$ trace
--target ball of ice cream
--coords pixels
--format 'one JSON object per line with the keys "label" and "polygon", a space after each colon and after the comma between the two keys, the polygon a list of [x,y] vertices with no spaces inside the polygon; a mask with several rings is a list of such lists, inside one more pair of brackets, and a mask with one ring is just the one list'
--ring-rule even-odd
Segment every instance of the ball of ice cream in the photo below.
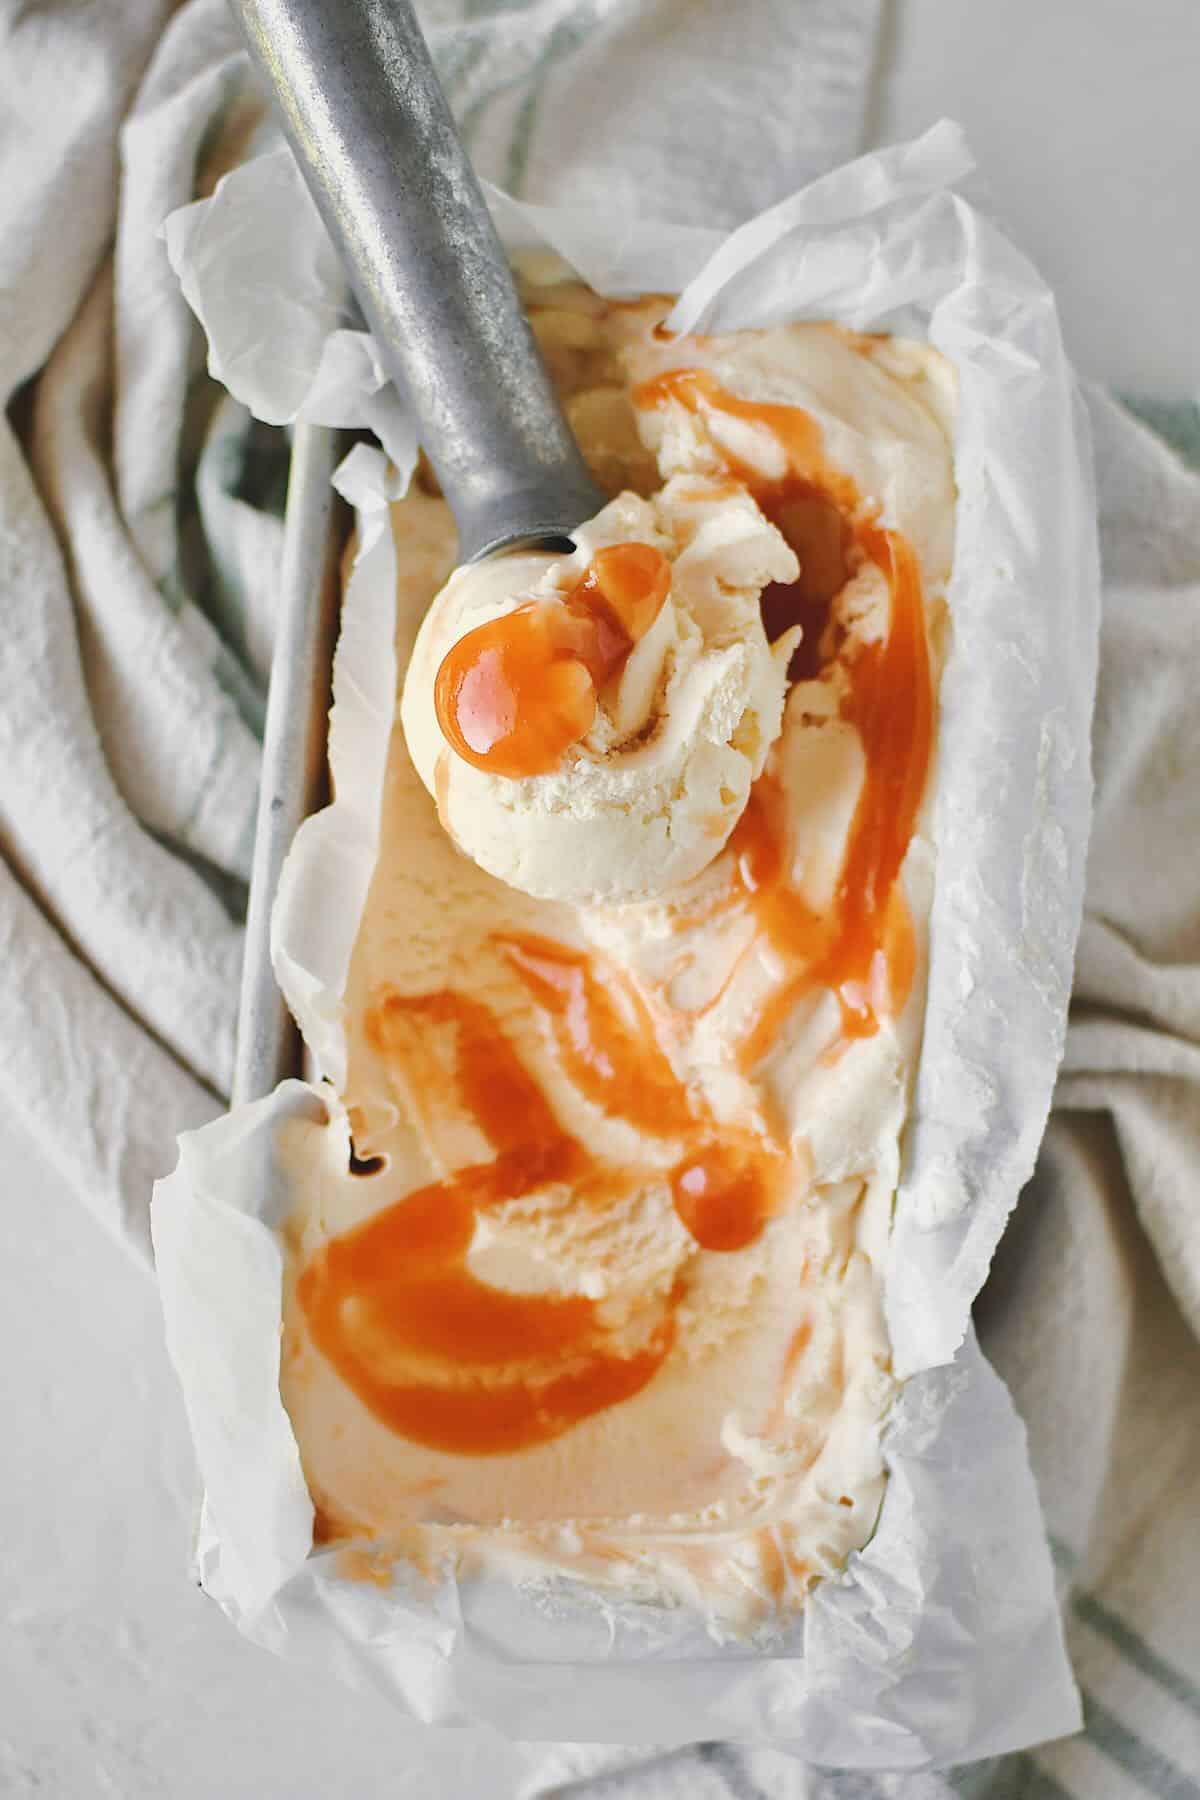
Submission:
{"label": "ball of ice cream", "polygon": [[[586,903],[630,901],[659,894],[699,873],[724,847],[778,733],[795,631],[768,645],[758,602],[767,584],[797,579],[796,556],[739,484],[677,476],[650,500],[623,493],[577,532],[574,555],[518,554],[458,569],[434,602],[421,628],[405,681],[400,713],[410,755],[452,838],[480,867],[531,896]],[[506,676],[510,716],[481,721],[474,694],[505,654],[524,675]],[[594,589],[602,621],[599,648],[577,643],[579,598]],[[614,650],[604,633],[622,620],[635,619]],[[640,587],[624,578],[630,560]]]}

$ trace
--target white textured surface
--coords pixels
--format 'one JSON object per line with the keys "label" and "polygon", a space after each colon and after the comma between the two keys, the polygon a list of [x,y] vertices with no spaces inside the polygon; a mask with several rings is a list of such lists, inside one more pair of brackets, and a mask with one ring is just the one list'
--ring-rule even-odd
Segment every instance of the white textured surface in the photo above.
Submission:
{"label": "white textured surface", "polygon": [[1059,0],[1005,0],[1003,5],[946,5],[944,0],[892,0],[883,7],[882,55],[868,125],[868,142],[890,142],[917,132],[945,113],[962,123],[977,159],[988,209],[1035,263],[1057,296],[1069,350],[1082,374],[1132,392],[1155,392],[1169,398],[1200,391],[1200,336],[1193,327],[1200,288],[1200,232],[1195,229],[1194,194],[1197,168],[1196,71],[1200,55],[1200,10],[1193,0]]}
{"label": "white textured surface", "polygon": [[6,1451],[0,1510],[0,1792],[11,1798],[226,1800],[354,1794],[356,1800],[395,1795],[397,1766],[409,1759],[400,1726],[383,1700],[331,1687],[241,1641],[185,1574],[194,1499],[192,1458],[178,1387],[166,1361],[158,1300],[142,1269],[81,1212],[75,1193],[51,1171],[19,1129],[0,1119],[0,1165],[8,1176],[0,1220],[0,1354]]}
{"label": "white textured surface", "polygon": [[[190,1526],[190,1473],[181,1405],[164,1360],[156,1299],[142,1275],[81,1212],[74,1195],[4,1114],[0,1114],[0,1167],[6,1172],[0,1222],[0,1352],[6,1361],[0,1403],[9,1455],[0,1498],[0,1793],[122,1796],[122,1800],[321,1799],[331,1795],[390,1796],[411,1753],[386,1705],[309,1679],[240,1641],[180,1574]],[[953,13],[934,0],[899,0],[885,106],[877,114],[876,139],[912,133],[946,110],[963,120],[1012,233],[1032,251],[1058,290],[1070,342],[1085,369],[1099,378],[1176,395],[1200,385],[1200,341],[1194,326],[1200,247],[1188,210],[1195,142],[1194,73],[1200,53],[1200,11],[1191,0],[1049,8],[1032,0]]]}

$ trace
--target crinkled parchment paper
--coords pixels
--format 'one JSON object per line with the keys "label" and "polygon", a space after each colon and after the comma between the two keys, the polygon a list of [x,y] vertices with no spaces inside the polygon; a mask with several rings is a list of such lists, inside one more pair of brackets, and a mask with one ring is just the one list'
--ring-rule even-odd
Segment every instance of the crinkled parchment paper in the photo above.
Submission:
{"label": "crinkled parchment paper", "polygon": [[[400,1570],[390,1591],[342,1578],[335,1553],[311,1550],[312,1511],[278,1384],[282,1256],[273,1230],[291,1205],[273,1150],[280,1120],[330,1103],[330,1091],[297,1083],[182,1140],[180,1166],[155,1195],[153,1228],[171,1351],[182,1379],[208,1499],[198,1561],[204,1586],[254,1640],[387,1690],[414,1719],[489,1727],[513,1738],[668,1744],[715,1737],[774,1743],[827,1766],[898,1769],[986,1756],[1076,1729],[1079,1706],[1063,1650],[1048,1555],[1020,1422],[970,1332],[969,1310],[1042,1135],[1063,1038],[1082,888],[1090,793],[1088,733],[1096,669],[1098,569],[1084,424],[1051,298],[1030,265],[951,189],[971,166],[957,128],[943,124],[919,140],[842,167],[730,235],[533,207],[490,195],[510,245],[551,247],[603,294],[683,290],[670,323],[714,332],[814,317],[926,337],[956,365],[960,407],[955,457],[960,496],[932,829],[937,855],[926,1026],[885,1287],[896,1369],[907,1381],[885,1434],[890,1477],[876,1535],[841,1578],[820,1584],[792,1629],[768,1645],[717,1644],[689,1611],[586,1599],[565,1588],[445,1579],[435,1591]],[[375,773],[303,827],[286,869],[274,920],[275,965],[322,1069],[336,1081],[345,1072],[340,998],[378,840],[380,790],[398,677],[374,559],[395,557],[383,505],[412,470],[414,434],[365,334],[355,329],[323,231],[286,150],[275,150],[228,176],[212,198],[173,215],[166,227],[170,255],[210,338],[212,369],[263,419],[371,424],[394,462],[360,446],[339,478],[359,509],[361,540],[335,668],[334,768],[354,740],[355,766]]]}

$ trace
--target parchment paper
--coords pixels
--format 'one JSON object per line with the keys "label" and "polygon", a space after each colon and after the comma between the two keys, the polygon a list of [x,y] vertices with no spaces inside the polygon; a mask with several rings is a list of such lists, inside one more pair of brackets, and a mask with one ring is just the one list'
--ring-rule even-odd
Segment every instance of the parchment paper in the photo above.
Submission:
{"label": "parchment paper", "polygon": [[[298,1107],[338,1109],[329,1092],[289,1082],[272,1098],[181,1140],[180,1168],[157,1190],[152,1221],[171,1350],[182,1379],[208,1497],[199,1568],[205,1586],[255,1640],[384,1688],[417,1720],[489,1726],[512,1737],[665,1744],[716,1737],[775,1743],[828,1766],[889,1769],[966,1761],[1076,1729],[1079,1717],[1021,1425],[969,1332],[970,1306],[1041,1139],[1063,1037],[1081,898],[1090,793],[1087,741],[1096,670],[1098,567],[1084,422],[1050,296],[1028,263],[951,189],[971,165],[958,129],[945,123],[918,140],[836,170],[730,236],[492,200],[510,245],[545,244],[609,295],[683,287],[671,324],[719,331],[814,317],[927,337],[953,361],[959,377],[958,521],[932,830],[937,856],[925,1038],[894,1223],[885,1295],[897,1371],[908,1381],[885,1435],[890,1476],[877,1533],[841,1579],[820,1585],[795,1628],[768,1649],[714,1642],[688,1610],[590,1603],[567,1592],[447,1579],[434,1592],[400,1576],[390,1592],[341,1578],[333,1553],[311,1553],[311,1509],[278,1386],[281,1255],[272,1229],[291,1204],[272,1161],[277,1122]],[[281,149],[229,175],[213,197],[169,219],[168,249],[210,337],[212,367],[262,418],[374,423],[404,479],[412,467],[413,435],[346,303],[299,176]],[[303,827],[284,874],[273,931],[278,973],[326,1074],[344,1069],[339,1001],[378,834],[378,783],[347,796]],[[381,509],[396,484],[379,453],[360,448],[341,476],[364,527],[335,670],[334,766],[351,734],[381,780],[397,685],[389,620],[371,616],[367,567],[394,554]]]}

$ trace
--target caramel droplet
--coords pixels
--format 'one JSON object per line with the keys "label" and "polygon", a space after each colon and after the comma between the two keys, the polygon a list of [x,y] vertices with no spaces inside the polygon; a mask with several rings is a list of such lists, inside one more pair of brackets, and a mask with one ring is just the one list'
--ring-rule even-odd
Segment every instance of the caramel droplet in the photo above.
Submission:
{"label": "caramel droplet", "polygon": [[470,765],[504,777],[518,778],[555,769],[563,753],[589,731],[596,711],[596,687],[586,665],[559,642],[550,602],[524,603],[508,615],[475,628],[454,646],[440,665],[435,683],[435,707],[442,732],[452,749]]}
{"label": "caramel droplet", "polygon": [[472,766],[512,779],[553,772],[568,748],[585,736],[594,721],[598,689],[622,667],[635,643],[651,628],[670,590],[670,564],[654,546],[634,542],[601,548],[575,586],[564,594],[531,600],[467,633],[444,657],[435,679],[435,706],[442,733],[454,751]]}
{"label": "caramel droplet", "polygon": [[743,1145],[735,1141],[717,1139],[681,1162],[672,1174],[672,1190],[675,1209],[690,1235],[705,1249],[721,1252],[737,1251],[757,1239],[775,1206],[775,1164],[779,1159],[760,1145]]}

